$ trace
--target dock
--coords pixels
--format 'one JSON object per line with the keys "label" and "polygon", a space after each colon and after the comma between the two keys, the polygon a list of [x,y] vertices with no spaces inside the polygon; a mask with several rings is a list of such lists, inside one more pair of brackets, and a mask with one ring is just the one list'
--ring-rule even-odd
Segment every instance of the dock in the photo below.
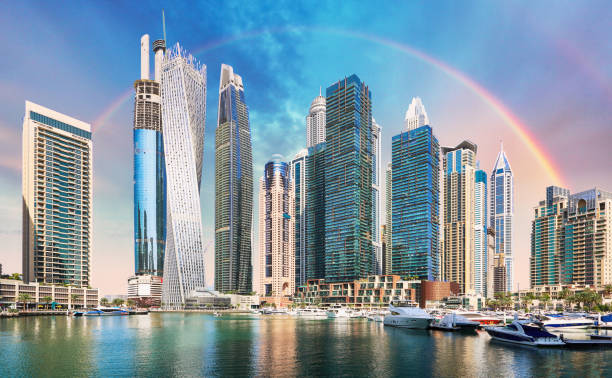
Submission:
{"label": "dock", "polygon": [[590,339],[580,340],[564,339],[566,349],[567,348],[573,349],[584,348],[612,348],[612,339]]}

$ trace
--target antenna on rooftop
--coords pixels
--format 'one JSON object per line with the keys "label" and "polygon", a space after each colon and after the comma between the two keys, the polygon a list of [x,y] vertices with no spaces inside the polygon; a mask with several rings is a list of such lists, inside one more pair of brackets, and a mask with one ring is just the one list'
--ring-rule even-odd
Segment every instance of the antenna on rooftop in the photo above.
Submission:
{"label": "antenna on rooftop", "polygon": [[162,16],[163,32],[163,38],[165,42],[166,40],[166,35],[165,18],[165,14],[163,8],[162,10]]}

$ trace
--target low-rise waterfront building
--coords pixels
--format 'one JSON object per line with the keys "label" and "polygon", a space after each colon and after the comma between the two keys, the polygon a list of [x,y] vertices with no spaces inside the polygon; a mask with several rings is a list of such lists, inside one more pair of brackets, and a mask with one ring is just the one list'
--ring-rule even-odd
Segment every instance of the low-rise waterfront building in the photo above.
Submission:
{"label": "low-rise waterfront building", "polygon": [[23,308],[36,309],[46,307],[57,309],[69,309],[92,308],[97,307],[99,302],[99,292],[97,288],[62,286],[47,285],[36,283],[26,283],[20,280],[0,279],[0,307],[7,308]]}
{"label": "low-rise waterfront building", "polygon": [[187,310],[200,310],[223,309],[228,309],[249,310],[259,307],[260,301],[259,296],[255,295],[224,294],[217,291],[204,288],[196,288],[190,292],[186,299],[185,308]]}
{"label": "low-rise waterfront building", "polygon": [[137,275],[129,278],[128,281],[128,299],[132,299],[140,306],[158,306],[161,304],[162,290],[162,277],[151,275]]}

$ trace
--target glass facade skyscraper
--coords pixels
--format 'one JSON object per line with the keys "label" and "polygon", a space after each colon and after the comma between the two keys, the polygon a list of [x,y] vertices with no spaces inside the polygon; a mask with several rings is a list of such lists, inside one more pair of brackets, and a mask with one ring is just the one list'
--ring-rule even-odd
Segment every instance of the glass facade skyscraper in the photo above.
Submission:
{"label": "glass facade skyscraper", "polygon": [[513,250],[512,246],[513,232],[514,198],[514,186],[513,175],[511,167],[502,146],[491,174],[490,184],[490,208],[489,212],[490,222],[490,226],[495,230],[496,255],[503,255],[506,272],[506,291],[513,291]]}
{"label": "glass facade skyscraper", "polygon": [[328,87],[326,93],[325,205],[325,279],[329,282],[349,281],[367,276],[372,273],[373,262],[372,225],[372,116],[371,92],[368,87],[354,74]]}
{"label": "glass facade skyscraper", "polygon": [[200,198],[199,192],[201,184],[206,108],[206,66],[199,64],[192,55],[186,53],[177,43],[163,58],[161,69],[163,138],[165,158],[167,201],[167,239],[164,265],[162,291],[162,303],[164,307],[173,308],[181,306],[191,291],[205,286],[204,258]]}
{"label": "glass facade skyscraper", "polygon": [[410,131],[392,137],[392,223],[393,227],[392,236],[392,273],[404,276],[418,277],[423,280],[434,280],[439,278],[439,179],[439,164],[440,150],[437,138],[433,135],[432,128],[428,125],[415,128]]}
{"label": "glass facade skyscraper", "polygon": [[23,281],[82,287],[90,286],[92,197],[92,150],[91,129],[89,124],[36,104],[26,101],[23,128],[22,192],[23,198],[23,223],[22,227]]}
{"label": "glass facade skyscraper", "polygon": [[306,280],[311,279],[318,279],[325,278],[325,238],[326,204],[325,200],[326,186],[325,175],[326,153],[326,143],[322,142],[313,147],[308,148],[308,154],[306,157],[306,177],[308,178],[306,184],[306,249],[305,276]]}
{"label": "glass facade skyscraper", "polygon": [[374,259],[373,272],[375,274],[382,274],[383,268],[383,264],[380,214],[380,186],[381,164],[381,150],[382,146],[381,135],[381,126],[377,124],[374,118],[372,120],[372,238]]}
{"label": "glass facade skyscraper", "polygon": [[474,272],[475,276],[474,283],[476,293],[485,296],[487,295],[487,279],[489,263],[488,258],[487,231],[487,176],[485,171],[481,170],[475,170],[474,201]]}
{"label": "glass facade skyscraper", "polygon": [[386,201],[385,199],[386,207],[386,214],[385,237],[385,254],[384,259],[383,274],[391,274],[392,270],[392,162],[387,163],[385,179],[386,187],[385,191]]}
{"label": "glass facade skyscraper", "polygon": [[310,107],[308,116],[306,117],[307,133],[307,147],[309,148],[325,141],[326,131],[326,99],[322,96],[320,91],[319,95],[313,100]]}
{"label": "glass facade skyscraper", "polygon": [[[135,82],[133,139],[134,145],[134,211],[135,275],[150,275],[162,277],[164,261],[166,237],[166,186],[163,138],[161,120],[161,89],[159,81],[150,80],[145,76]],[[148,54],[148,34],[141,39],[143,53]],[[165,45],[162,40],[159,48],[165,51]],[[145,56],[146,64],[148,64],[148,56]]]}
{"label": "glass facade skyscraper", "polygon": [[253,175],[251,137],[248,108],[245,99],[242,78],[234,72],[231,66],[223,64],[221,68],[218,120],[215,138],[215,289],[222,292],[234,292],[246,294],[252,291],[251,233],[253,210]]}
{"label": "glass facade skyscraper", "polygon": [[295,262],[295,286],[296,288],[306,283],[306,209],[307,187],[308,177],[306,173],[306,160],[308,153],[308,149],[302,149],[291,162],[291,179],[293,183],[295,209],[293,215],[294,220]]}

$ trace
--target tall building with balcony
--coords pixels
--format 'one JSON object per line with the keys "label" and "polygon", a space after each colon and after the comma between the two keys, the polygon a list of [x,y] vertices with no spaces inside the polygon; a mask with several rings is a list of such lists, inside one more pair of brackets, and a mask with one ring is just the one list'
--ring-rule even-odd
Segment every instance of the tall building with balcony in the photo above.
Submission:
{"label": "tall building with balcony", "polygon": [[372,213],[372,114],[371,93],[368,87],[354,74],[329,86],[326,91],[325,208],[325,279],[329,282],[340,282],[368,276],[372,271],[373,262]]}
{"label": "tall building with balcony", "polygon": [[392,218],[391,222],[393,226],[392,237],[392,274],[404,276],[417,277],[422,280],[432,280],[439,279],[439,180],[439,162],[440,150],[438,142],[430,126],[421,126],[392,137]]}
{"label": "tall building with balcony", "polygon": [[475,165],[477,146],[469,141],[464,141],[455,147],[442,147],[443,163],[444,231],[444,247],[441,266],[443,280],[459,283],[462,293],[473,294],[475,289],[474,275],[474,239],[475,217],[474,211],[475,201]]}
{"label": "tall building with balcony", "polygon": [[260,179],[259,202],[259,234],[260,286],[258,291],[260,295],[269,297],[292,296],[295,291],[295,250],[294,233],[295,229],[294,218],[295,203],[293,185],[291,178],[289,164],[282,162],[278,156],[267,163],[264,170],[264,176]]}
{"label": "tall building with balcony", "polygon": [[[141,78],[135,81],[133,128],[134,158],[134,234],[135,274],[162,277],[163,271],[166,237],[166,189],[165,166],[162,125],[161,120],[161,95],[160,76],[150,81],[149,76],[149,35],[144,35],[141,39]],[[165,47],[165,41],[156,41],[156,53],[164,55]]]}
{"label": "tall building with balcony", "polygon": [[512,247],[513,231],[514,203],[514,185],[512,169],[505,153],[502,145],[491,174],[489,199],[490,205],[489,215],[490,221],[490,227],[494,228],[496,239],[496,255],[503,254],[505,259],[504,264],[506,268],[506,287],[508,291],[513,290],[513,251]]}
{"label": "tall building with balcony", "polygon": [[474,202],[474,284],[476,293],[486,297],[487,288],[488,258],[487,233],[487,176],[485,171],[479,169],[475,171]]}
{"label": "tall building with balcony", "polygon": [[309,148],[306,158],[306,209],[305,213],[306,225],[306,235],[305,239],[306,245],[305,270],[305,276],[306,280],[313,279],[321,279],[325,277],[325,248],[326,196],[326,182],[325,178],[326,154],[326,143],[324,142]]}
{"label": "tall building with balcony", "polygon": [[380,187],[381,165],[381,151],[382,147],[381,140],[381,127],[372,117],[372,231],[373,257],[374,261],[373,270],[374,274],[382,274],[383,268],[382,243],[380,229],[381,224],[380,219]]}
{"label": "tall building with balcony", "polygon": [[162,291],[162,302],[164,307],[175,308],[184,304],[188,293],[199,287],[205,287],[204,256],[202,233],[200,194],[202,171],[206,108],[206,66],[201,64],[177,44],[173,48],[169,49],[163,58],[160,70],[162,93],[162,117],[167,196],[166,245]]}
{"label": "tall building with balcony", "polygon": [[385,203],[386,207],[385,212],[386,221],[385,230],[385,254],[384,259],[383,274],[391,274],[392,270],[392,163],[388,162],[386,167],[385,182],[386,186],[385,191],[385,196],[386,198]]}
{"label": "tall building with balcony", "polygon": [[235,74],[231,66],[223,64],[221,70],[219,93],[219,102],[218,121],[215,138],[215,290],[222,292],[234,292],[246,294],[252,291],[251,236],[253,209],[253,174],[251,136],[248,108],[245,101],[244,88],[241,76]]}
{"label": "tall building with balcony", "polygon": [[319,94],[312,102],[310,107],[308,116],[306,117],[307,133],[307,147],[309,148],[326,141],[326,98],[321,95],[321,90]]}
{"label": "tall building with balcony", "polygon": [[557,187],[547,187],[547,200],[541,201],[534,211],[534,219],[532,223],[530,279],[532,287],[557,284],[572,285],[570,284],[600,286],[612,284],[612,193],[596,188],[573,194],[566,189]]}
{"label": "tall building with balcony", "polygon": [[91,128],[89,124],[26,100],[23,127],[22,186],[23,219],[22,232],[23,281],[27,283],[36,282],[47,284],[86,287],[90,285],[92,218],[92,151]]}
{"label": "tall building with balcony", "polygon": [[291,162],[290,173],[293,186],[294,205],[293,218],[294,227],[295,275],[295,286],[296,288],[306,283],[306,209],[307,187],[306,160],[308,153],[308,149],[304,149],[297,153]]}

